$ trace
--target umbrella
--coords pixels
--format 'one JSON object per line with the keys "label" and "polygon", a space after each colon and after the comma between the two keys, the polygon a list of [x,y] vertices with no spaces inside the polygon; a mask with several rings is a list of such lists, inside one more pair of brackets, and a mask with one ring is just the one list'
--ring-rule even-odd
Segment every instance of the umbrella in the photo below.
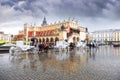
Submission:
{"label": "umbrella", "polygon": [[34,37],[30,39],[32,40],[31,41],[35,42],[34,41],[38,39]]}

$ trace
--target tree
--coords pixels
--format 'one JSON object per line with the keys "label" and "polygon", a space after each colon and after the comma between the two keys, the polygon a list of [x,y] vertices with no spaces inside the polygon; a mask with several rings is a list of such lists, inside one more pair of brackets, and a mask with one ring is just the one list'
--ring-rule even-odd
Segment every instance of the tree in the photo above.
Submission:
{"label": "tree", "polygon": [[106,43],[104,44],[108,44],[108,40],[106,38],[104,42]]}

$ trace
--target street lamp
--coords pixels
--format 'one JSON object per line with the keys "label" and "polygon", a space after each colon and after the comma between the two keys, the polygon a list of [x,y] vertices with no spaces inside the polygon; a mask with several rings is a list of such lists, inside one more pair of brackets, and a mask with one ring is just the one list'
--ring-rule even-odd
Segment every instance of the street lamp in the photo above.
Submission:
{"label": "street lamp", "polygon": [[10,35],[10,43],[12,43],[13,37],[13,35]]}

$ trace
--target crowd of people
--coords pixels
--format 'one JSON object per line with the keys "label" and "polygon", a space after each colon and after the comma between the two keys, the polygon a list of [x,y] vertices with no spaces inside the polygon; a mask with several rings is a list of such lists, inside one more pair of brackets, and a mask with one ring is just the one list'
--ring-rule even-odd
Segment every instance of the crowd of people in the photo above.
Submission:
{"label": "crowd of people", "polygon": [[[36,38],[32,40],[31,41],[30,45],[33,46],[37,47],[39,50],[39,51],[43,51],[44,50],[46,52],[48,52],[48,49],[55,48],[53,47],[57,44],[53,43],[51,43],[45,42],[47,43],[42,42],[38,42],[38,40]],[[70,50],[74,49],[75,47],[75,43],[69,43],[69,46]]]}
{"label": "crowd of people", "polygon": [[[53,43],[49,43],[45,42],[47,43],[39,42],[38,41],[36,38],[33,40],[31,40],[31,44],[29,45],[37,47],[39,50],[40,51],[45,50],[43,51],[48,52],[48,49],[51,48],[55,48],[53,47],[57,44]],[[91,49],[92,48],[98,47],[97,43],[94,41],[95,42],[90,42],[87,44],[85,45],[87,46]],[[69,42],[69,50],[73,50],[76,46],[76,44],[71,42],[70,44]]]}
{"label": "crowd of people", "polygon": [[91,49],[92,48],[98,48],[98,46],[99,46],[97,42],[93,41],[94,42],[90,42],[86,45]]}
{"label": "crowd of people", "polygon": [[39,40],[35,39],[31,41],[30,45],[33,46],[37,47],[39,50],[40,51],[45,50],[43,51],[48,52],[49,47],[50,48],[53,48],[54,47],[54,43],[47,43],[39,42],[37,41]]}

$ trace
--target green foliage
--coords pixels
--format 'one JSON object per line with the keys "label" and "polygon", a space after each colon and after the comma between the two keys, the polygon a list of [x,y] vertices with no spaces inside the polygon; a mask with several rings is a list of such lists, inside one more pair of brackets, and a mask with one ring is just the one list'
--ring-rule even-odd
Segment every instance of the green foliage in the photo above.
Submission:
{"label": "green foliage", "polygon": [[108,40],[106,38],[104,42],[106,43],[104,44],[108,44]]}
{"label": "green foliage", "polygon": [[2,45],[6,43],[4,41],[0,41],[0,45]]}
{"label": "green foliage", "polygon": [[29,45],[31,43],[29,42],[24,42],[24,45]]}
{"label": "green foliage", "polygon": [[4,44],[6,43],[0,43],[0,46]]}

